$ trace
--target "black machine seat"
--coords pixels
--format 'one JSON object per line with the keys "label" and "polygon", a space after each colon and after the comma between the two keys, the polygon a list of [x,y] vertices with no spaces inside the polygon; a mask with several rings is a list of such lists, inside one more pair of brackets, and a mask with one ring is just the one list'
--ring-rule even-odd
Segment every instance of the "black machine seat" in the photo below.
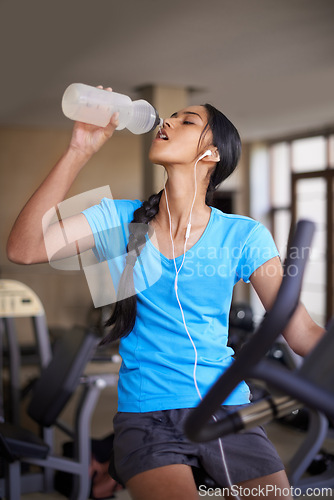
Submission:
{"label": "black machine seat", "polygon": [[8,464],[5,486],[7,491],[6,498],[10,500],[19,500],[21,496],[21,482],[19,462],[34,464],[49,470],[64,470],[74,474],[78,478],[77,483],[78,491],[73,493],[73,497],[77,500],[87,498],[89,491],[89,479],[87,474],[89,457],[89,427],[90,417],[100,390],[92,381],[83,392],[78,407],[76,421],[79,428],[70,434],[77,440],[77,453],[76,460],[70,460],[53,455],[52,448],[52,430],[50,426],[61,426],[57,419],[69,399],[79,385],[86,365],[91,358],[99,340],[98,334],[93,330],[80,327],[75,327],[66,335],[57,340],[52,358],[48,365],[42,369],[40,377],[32,389],[32,395],[28,408],[28,413],[32,419],[40,425],[43,431],[44,441],[34,434],[18,425],[6,423],[0,423],[0,455]]}
{"label": "black machine seat", "polygon": [[28,430],[6,422],[0,423],[0,453],[8,462],[12,462],[17,459],[26,456],[33,458],[44,458],[48,455],[49,447],[43,440]]}
{"label": "black machine seat", "polygon": [[52,359],[48,366],[43,369],[40,377],[34,386],[32,397],[27,410],[30,417],[35,421],[44,427],[48,427],[54,424],[60,413],[78,385],[80,377],[97,344],[97,337],[94,333],[83,328],[78,327],[57,339]]}
{"label": "black machine seat", "polygon": [[[97,336],[81,328],[76,328],[68,334],[58,339],[51,362],[42,370],[41,375],[33,388],[32,397],[28,409],[28,413],[31,418],[42,426],[47,427],[54,424],[57,418],[79,383],[79,379],[88,361],[97,342]],[[35,434],[19,426],[5,422],[0,424],[0,442],[6,459],[10,461],[19,457],[27,456],[31,458],[46,458],[50,447]]]}

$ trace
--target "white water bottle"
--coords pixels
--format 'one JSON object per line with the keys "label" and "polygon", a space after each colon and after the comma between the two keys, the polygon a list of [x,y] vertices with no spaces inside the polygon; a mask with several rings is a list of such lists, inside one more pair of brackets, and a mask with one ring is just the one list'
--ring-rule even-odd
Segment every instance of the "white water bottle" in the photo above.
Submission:
{"label": "white water bottle", "polygon": [[70,119],[103,127],[107,126],[113,113],[119,112],[117,131],[126,128],[135,134],[140,134],[152,131],[156,126],[160,124],[160,119],[157,110],[145,100],[132,101],[128,96],[108,91],[80,83],[70,84],[65,91],[62,100],[62,105],[63,113]]}

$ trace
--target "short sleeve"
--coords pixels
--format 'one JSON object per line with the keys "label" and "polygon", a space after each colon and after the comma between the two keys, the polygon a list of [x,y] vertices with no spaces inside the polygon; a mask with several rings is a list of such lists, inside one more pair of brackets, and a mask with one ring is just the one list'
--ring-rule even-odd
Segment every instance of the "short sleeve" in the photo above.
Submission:
{"label": "short sleeve", "polygon": [[253,228],[248,236],[242,249],[241,254],[237,268],[237,277],[247,283],[250,281],[250,277],[254,271],[267,261],[279,255],[279,253],[275,244],[272,236],[268,229],[262,224],[258,222]]}
{"label": "short sleeve", "polygon": [[134,212],[141,204],[140,200],[115,200],[107,198],[103,198],[100,204],[94,206],[87,209],[82,212],[86,217],[94,235],[95,246],[94,253],[100,263],[105,260],[113,259],[118,256],[125,254],[129,234],[128,229],[128,224],[132,221]]}

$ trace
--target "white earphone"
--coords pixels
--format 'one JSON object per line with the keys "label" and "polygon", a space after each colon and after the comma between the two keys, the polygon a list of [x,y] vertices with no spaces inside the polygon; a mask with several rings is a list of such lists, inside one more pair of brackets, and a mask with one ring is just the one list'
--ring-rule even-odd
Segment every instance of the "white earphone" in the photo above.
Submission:
{"label": "white earphone", "polygon": [[201,160],[202,159],[207,156],[211,156],[215,157],[216,161],[219,161],[219,155],[218,151],[212,152],[211,150],[207,150],[198,158],[197,162]]}
{"label": "white earphone", "polygon": [[[183,309],[178,294],[178,276],[183,266],[185,259],[187,242],[190,236],[192,212],[197,192],[196,166],[200,160],[207,156],[212,156],[213,154],[211,150],[206,150],[196,161],[194,167],[194,176],[195,190],[190,212],[189,219],[186,231],[183,254],[183,259],[179,268],[177,268],[175,254],[174,242],[172,235],[172,221],[169,207],[166,186],[166,182],[164,188],[169,219],[171,245],[172,243],[173,258],[175,270],[175,275],[174,288],[176,297],[180,310],[185,330],[194,350],[195,357],[193,371],[193,377],[194,385],[200,400],[202,400],[202,396],[198,386],[196,375],[198,360],[198,355],[196,346],[187,327]],[[226,473],[228,485],[232,488],[232,481],[226,460],[221,438],[218,438],[220,451],[223,465]],[[217,422],[215,415],[212,415],[213,420]],[[239,495],[236,495],[236,500],[240,500]],[[219,153],[218,155],[218,162],[219,160]]]}
{"label": "white earphone", "polygon": [[207,150],[199,157],[198,161],[199,161],[205,157],[207,156],[211,156],[212,155],[212,151],[211,150]]}

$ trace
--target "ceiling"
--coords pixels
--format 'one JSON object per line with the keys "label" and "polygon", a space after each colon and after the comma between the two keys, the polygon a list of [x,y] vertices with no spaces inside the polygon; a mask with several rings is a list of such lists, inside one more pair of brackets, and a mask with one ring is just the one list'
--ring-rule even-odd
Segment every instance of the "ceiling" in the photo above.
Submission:
{"label": "ceiling", "polygon": [[158,85],[184,86],[192,89],[189,104],[210,102],[226,113],[236,125],[244,140],[255,140],[308,129],[322,128],[334,124],[334,0],[163,0],[56,0],[0,0],[1,91],[0,126],[67,127],[72,123],[62,115],[61,98],[66,86],[73,82],[112,86],[115,91],[136,97],[136,88],[147,84]]}

